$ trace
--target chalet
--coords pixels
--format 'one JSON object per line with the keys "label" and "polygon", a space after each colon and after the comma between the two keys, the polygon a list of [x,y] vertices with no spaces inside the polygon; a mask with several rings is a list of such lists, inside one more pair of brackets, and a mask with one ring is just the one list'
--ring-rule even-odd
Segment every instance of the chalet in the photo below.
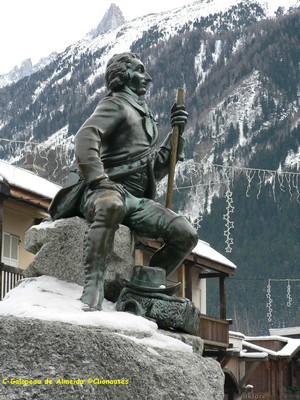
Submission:
{"label": "chalet", "polygon": [[17,167],[0,160],[0,236],[2,239],[0,242],[0,255],[1,259],[0,270],[0,301],[4,295],[22,275],[22,270],[25,269],[32,260],[34,256],[30,253],[26,251],[23,245],[25,232],[33,225],[35,225],[48,216],[47,210],[52,198],[58,190],[59,186],[46,180],[27,170]]}
{"label": "chalet", "polygon": [[248,337],[236,332],[230,332],[229,338],[230,346],[226,352],[227,354],[222,363],[223,370],[227,376],[231,378],[231,385],[225,396],[226,400],[248,399],[281,400],[296,400],[300,399],[300,339],[272,335],[268,336]]}

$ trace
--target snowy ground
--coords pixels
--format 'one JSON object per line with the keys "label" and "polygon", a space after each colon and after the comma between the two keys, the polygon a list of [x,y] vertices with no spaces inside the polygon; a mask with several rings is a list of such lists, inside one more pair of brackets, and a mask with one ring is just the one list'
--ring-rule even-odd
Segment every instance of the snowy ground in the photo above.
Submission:
{"label": "snowy ground", "polygon": [[145,318],[122,312],[117,312],[113,303],[104,300],[102,311],[88,312],[82,311],[82,303],[78,300],[82,292],[82,287],[76,284],[62,281],[50,276],[43,276],[35,278],[30,278],[20,281],[19,285],[8,293],[0,304],[0,316],[13,316],[21,318],[31,318],[52,321],[56,321],[78,325],[85,325],[102,327],[121,330],[122,332],[130,331],[139,333],[145,333],[146,338],[138,338],[133,334],[129,336],[126,333],[125,336],[133,340],[137,343],[152,347],[157,347],[175,351],[192,352],[192,347],[174,338],[159,333],[156,323]]}

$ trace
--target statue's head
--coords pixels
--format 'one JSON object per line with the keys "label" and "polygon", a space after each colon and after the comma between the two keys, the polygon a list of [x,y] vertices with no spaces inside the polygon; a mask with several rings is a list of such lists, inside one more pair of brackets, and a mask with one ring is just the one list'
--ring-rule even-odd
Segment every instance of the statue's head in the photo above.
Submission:
{"label": "statue's head", "polygon": [[133,53],[128,52],[114,55],[108,62],[106,68],[105,78],[106,80],[106,84],[109,90],[116,92],[122,90],[127,82],[129,81],[130,77],[128,73],[128,69],[130,68],[133,59],[140,59],[139,54]]}
{"label": "statue's head", "polygon": [[143,64],[140,60],[139,54],[133,53],[128,52],[126,53],[116,54],[108,61],[105,74],[106,84],[109,90],[113,92],[117,92],[121,90],[126,86],[130,87],[136,94],[140,95],[145,94],[147,85],[151,80],[150,75],[146,72]]}

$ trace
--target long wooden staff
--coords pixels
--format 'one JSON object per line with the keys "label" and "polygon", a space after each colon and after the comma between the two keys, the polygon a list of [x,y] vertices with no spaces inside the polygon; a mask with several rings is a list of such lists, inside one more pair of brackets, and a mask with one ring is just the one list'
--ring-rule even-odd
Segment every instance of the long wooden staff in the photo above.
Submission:
{"label": "long wooden staff", "polygon": [[[179,128],[178,126],[174,126],[172,132],[171,151],[169,169],[168,180],[166,200],[166,207],[171,209],[172,207],[172,203],[174,184],[175,168],[177,160],[177,154],[179,135]],[[177,105],[183,105],[184,103],[184,89],[182,88],[178,88],[177,93],[177,99],[176,101]]]}

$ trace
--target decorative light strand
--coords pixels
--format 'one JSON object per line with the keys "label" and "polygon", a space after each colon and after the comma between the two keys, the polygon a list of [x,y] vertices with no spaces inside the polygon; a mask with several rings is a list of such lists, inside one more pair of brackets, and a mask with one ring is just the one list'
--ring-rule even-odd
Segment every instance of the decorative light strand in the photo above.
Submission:
{"label": "decorative light strand", "polygon": [[[233,227],[231,219],[234,208],[233,203],[232,193],[236,175],[244,175],[246,179],[245,197],[249,197],[254,195],[258,200],[265,185],[269,185],[275,203],[277,200],[277,195],[278,191],[283,191],[289,194],[290,200],[296,200],[300,205],[300,172],[291,172],[279,170],[274,170],[233,166],[199,162],[190,159],[182,163],[178,164],[176,168],[175,185],[175,190],[179,192],[185,189],[187,198],[189,198],[189,209],[183,209],[182,211],[196,228],[199,229],[205,212],[209,213],[213,198],[218,197],[223,193],[226,201],[226,212],[222,215],[226,225],[224,233],[226,240],[226,251],[231,253],[233,243],[231,235]],[[159,196],[163,196],[165,192],[166,183],[163,179],[158,186],[158,192]]]}
{"label": "decorative light strand", "polygon": [[[71,165],[73,161],[69,155],[71,150],[72,153],[73,147],[66,135],[64,132],[64,139],[58,138],[52,143],[40,143],[31,141],[0,138],[0,142],[7,142],[7,145],[1,145],[0,147],[3,151],[8,146],[7,150],[11,156],[10,161],[13,164],[18,164],[21,160],[23,165],[30,164],[34,172],[38,175],[39,166],[46,169],[51,156],[54,158],[55,167],[52,172],[52,176],[56,177],[61,167],[65,166],[67,167]],[[63,142],[65,138],[66,143]]]}
{"label": "decorative light strand", "polygon": [[267,291],[266,295],[267,299],[267,311],[268,309],[267,316],[268,322],[272,322],[272,311],[273,313],[272,307],[273,299],[272,301],[271,288],[271,282],[272,281],[268,280]]}
{"label": "decorative light strand", "polygon": [[258,186],[257,199],[259,199],[259,198],[263,184],[265,181],[266,174],[265,171],[258,171],[258,175],[259,181]]}
{"label": "decorative light strand", "polygon": [[300,280],[300,279],[268,279],[267,289],[266,294],[267,300],[267,304],[266,306],[268,311],[267,314],[267,318],[268,322],[272,322],[272,315],[273,311],[272,306],[273,301],[271,291],[271,282],[287,282],[287,290],[286,295],[287,301],[286,306],[290,308],[292,306],[293,298],[292,300],[291,287],[291,282],[299,282]]}
{"label": "decorative light strand", "polygon": [[250,197],[250,196],[249,192],[251,188],[251,184],[256,172],[257,171],[246,170],[245,174],[247,179],[248,184],[247,185],[246,193],[246,197]]}
{"label": "decorative light strand", "polygon": [[287,307],[291,307],[292,302],[291,289],[290,280],[288,280],[287,287]]}
{"label": "decorative light strand", "polygon": [[201,224],[203,220],[203,215],[199,215],[192,223],[194,227],[197,231],[201,228]]}
{"label": "decorative light strand", "polygon": [[291,198],[295,192],[297,203],[300,203],[300,187],[299,182],[300,172],[279,171],[264,169],[231,166],[227,166],[216,164],[206,164],[195,162],[192,160],[188,160],[188,162],[184,163],[182,168],[177,168],[177,176],[182,183],[188,180],[196,182],[187,185],[177,186],[177,191],[191,189],[199,185],[207,187],[224,183],[220,181],[220,172],[222,177],[231,171],[232,182],[233,181],[234,173],[236,172],[245,174],[247,180],[246,197],[250,197],[250,192],[253,180],[256,176],[258,180],[256,197],[259,198],[264,184],[270,183],[272,190],[274,202],[276,199],[276,189],[279,188],[279,190],[285,192],[287,188]]}
{"label": "decorative light strand", "polygon": [[[196,229],[200,229],[203,218],[204,211],[204,204],[208,200],[207,204],[211,204],[212,196],[219,196],[225,185],[226,212],[223,216],[225,223],[225,228],[224,232],[226,247],[226,252],[232,252],[233,240],[231,232],[234,227],[231,217],[234,211],[232,192],[231,187],[233,186],[235,173],[244,173],[247,181],[246,193],[246,197],[250,197],[250,192],[252,188],[254,178],[258,179],[256,197],[258,199],[265,184],[270,183],[274,201],[276,201],[276,190],[288,192],[291,199],[295,196],[297,202],[300,203],[300,187],[299,180],[300,172],[292,172],[277,170],[273,170],[223,165],[211,163],[202,163],[192,160],[188,160],[184,163],[180,164],[182,166],[176,168],[176,182],[174,190],[190,190],[188,195],[190,198],[195,197],[199,200],[199,210],[195,206],[191,221]],[[61,167],[69,168],[73,162],[73,160],[69,153],[73,151],[72,142],[72,137],[68,136],[68,127],[66,126],[60,132],[53,135],[49,141],[41,143],[21,140],[16,140],[4,138],[0,138],[0,142],[7,142],[7,144],[0,147],[9,151],[11,155],[10,163],[16,163],[22,160],[23,164],[30,163],[35,172],[38,173],[38,163],[45,170],[51,158],[55,166],[52,172],[53,177],[57,176]],[[163,180],[158,187],[158,193],[162,194],[165,190],[165,184]],[[189,183],[184,185],[185,182]]]}
{"label": "decorative light strand", "polygon": [[229,174],[227,170],[226,175],[227,179],[228,177],[227,185],[227,189],[225,194],[227,207],[226,205],[226,212],[223,216],[223,220],[225,220],[225,225],[226,229],[224,230],[225,242],[227,246],[226,245],[225,251],[228,253],[232,253],[233,239],[231,235],[231,231],[234,227],[234,223],[231,219],[231,214],[233,214],[234,210],[232,192],[230,188],[230,183]]}

